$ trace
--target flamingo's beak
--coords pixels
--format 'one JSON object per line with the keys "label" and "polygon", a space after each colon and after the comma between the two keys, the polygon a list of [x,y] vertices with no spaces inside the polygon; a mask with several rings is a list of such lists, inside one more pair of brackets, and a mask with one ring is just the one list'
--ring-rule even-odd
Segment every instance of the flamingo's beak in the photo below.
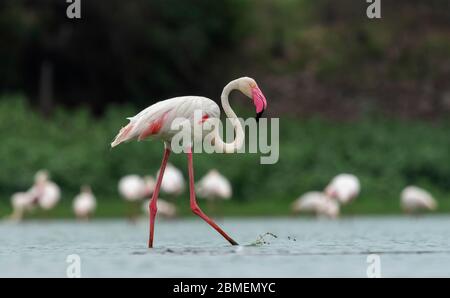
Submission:
{"label": "flamingo's beak", "polygon": [[256,108],[256,121],[259,121],[259,117],[260,118],[267,107],[267,102],[265,97],[262,92],[259,88],[258,86],[253,86],[251,90],[252,92],[252,97],[254,104]]}

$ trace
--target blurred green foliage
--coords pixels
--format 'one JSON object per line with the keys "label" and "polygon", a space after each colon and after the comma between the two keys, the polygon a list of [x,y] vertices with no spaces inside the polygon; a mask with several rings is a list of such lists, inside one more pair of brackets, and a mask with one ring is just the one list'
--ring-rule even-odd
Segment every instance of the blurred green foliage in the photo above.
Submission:
{"label": "blurred green foliage", "polygon": [[[334,175],[343,172],[353,173],[360,177],[362,185],[361,197],[349,208],[349,212],[399,211],[398,203],[400,190],[408,184],[416,184],[430,190],[445,207],[440,210],[449,211],[450,178],[450,139],[448,135],[450,122],[444,120],[432,124],[409,121],[399,121],[372,117],[363,121],[336,123],[321,119],[300,120],[287,118],[280,119],[280,161],[273,165],[259,165],[259,154],[199,154],[194,157],[197,180],[212,168],[216,168],[231,180],[234,192],[232,201],[224,205],[225,209],[236,214],[287,214],[291,202],[306,191],[321,190]],[[73,110],[58,109],[51,121],[40,116],[20,96],[0,99],[0,135],[2,142],[0,148],[0,199],[6,205],[11,193],[27,189],[32,183],[34,173],[41,168],[49,169],[52,177],[62,188],[66,207],[82,184],[90,184],[105,208],[109,202],[118,207],[117,181],[124,175],[134,173],[142,175],[156,175],[164,149],[161,142],[133,142],[121,145],[111,151],[109,144],[117,132],[126,122],[125,117],[137,113],[132,107],[110,106],[102,119],[94,118],[85,107]],[[171,162],[182,170],[187,178],[185,155],[172,155]],[[188,192],[177,200],[188,211]]]}
{"label": "blurred green foliage", "polygon": [[[37,102],[40,93],[43,64],[53,68],[53,102],[71,106],[86,105],[96,112],[102,112],[110,102],[125,102],[144,107],[160,99],[183,94],[201,94],[214,98],[220,88],[231,79],[243,75],[249,75],[264,83],[264,90],[270,98],[277,98],[274,112],[306,115],[317,114],[347,119],[349,108],[356,115],[373,106],[392,115],[433,118],[449,112],[450,76],[450,2],[446,0],[407,0],[385,1],[382,6],[382,20],[369,20],[366,15],[367,2],[351,0],[287,0],[283,1],[255,0],[184,1],[180,0],[135,0],[129,3],[119,0],[97,1],[83,1],[81,20],[68,20],[65,15],[67,3],[57,0],[2,0],[0,7],[0,92],[24,92],[30,100]],[[353,104],[354,97],[364,98],[361,103]]]}
{"label": "blurred green foliage", "polygon": [[57,101],[69,105],[86,104],[98,111],[102,111],[106,103],[113,101],[131,101],[137,104],[148,104],[149,96],[154,102],[160,96],[171,96],[183,91],[198,90],[205,79],[219,73],[218,68],[213,72],[211,65],[232,55],[237,41],[246,30],[244,12],[248,10],[247,1],[228,0],[220,1],[135,0],[128,3],[121,0],[95,1],[82,1],[82,20],[69,20],[66,16],[67,2],[55,0],[29,1],[25,0],[2,0],[0,7],[0,90],[25,91],[32,101],[39,96],[42,63],[46,62],[53,70],[52,84]]}
{"label": "blurred green foliage", "polygon": [[[0,6],[0,94],[24,93],[24,96],[4,96],[0,98],[0,204],[8,205],[10,193],[28,188],[37,169],[46,168],[62,187],[66,206],[81,184],[91,184],[101,202],[109,202],[112,210],[118,210],[117,180],[127,173],[156,174],[163,150],[160,143],[129,143],[110,151],[109,143],[129,116],[156,101],[178,95],[201,94],[214,99],[229,80],[244,75],[252,76],[258,81],[269,101],[268,115],[281,118],[280,161],[275,165],[259,165],[259,155],[196,155],[196,172],[198,179],[214,166],[231,179],[234,189],[234,199],[223,207],[232,214],[287,214],[291,201],[305,191],[322,189],[336,173],[351,172],[360,176],[363,187],[361,198],[344,210],[348,212],[385,212],[398,210],[398,194],[406,184],[417,184],[429,189],[439,199],[443,210],[450,211],[450,140],[448,136],[450,104],[450,0],[408,0],[382,1],[382,20],[370,20],[365,16],[366,2],[350,0],[217,0],[185,0],[83,1],[82,20],[68,20],[65,15],[66,2],[58,0],[2,0]],[[50,66],[54,73],[47,80],[53,92],[47,92],[47,103],[41,97],[43,65]],[[187,174],[185,156],[175,155],[170,160]],[[44,117],[40,114],[50,102],[54,112]],[[417,118],[427,118],[429,123],[418,122]],[[64,217],[68,208],[56,212]]]}

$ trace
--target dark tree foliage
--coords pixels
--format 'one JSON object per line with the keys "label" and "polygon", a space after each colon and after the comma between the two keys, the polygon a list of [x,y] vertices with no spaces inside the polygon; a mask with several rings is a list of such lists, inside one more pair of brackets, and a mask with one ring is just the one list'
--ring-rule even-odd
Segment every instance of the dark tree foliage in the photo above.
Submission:
{"label": "dark tree foliage", "polygon": [[50,85],[55,99],[67,105],[88,104],[98,111],[108,102],[132,101],[139,105],[148,105],[159,98],[199,90],[207,92],[208,86],[201,85],[202,78],[215,76],[220,67],[209,67],[210,64],[224,65],[223,54],[230,55],[240,33],[236,25],[245,10],[245,1],[218,1],[134,0],[82,1],[82,20],[71,20],[66,17],[67,2],[59,0],[1,0],[0,5],[0,91],[24,90],[27,95],[35,100],[41,95],[42,81],[46,66],[50,71]]}
{"label": "dark tree foliage", "polygon": [[138,108],[143,108],[158,100],[178,95],[198,94],[216,98],[227,81],[235,77],[245,75],[253,76],[262,85],[271,102],[270,115],[288,114],[304,117],[318,114],[332,119],[351,119],[380,111],[396,117],[435,119],[450,114],[450,0],[408,0],[382,1],[382,18],[376,20],[367,18],[366,11],[369,3],[361,0],[293,0],[285,1],[261,0],[82,0],[82,20],[71,20],[66,17],[67,2],[63,0],[0,0],[0,93],[22,93],[47,115],[55,105],[75,106],[84,105],[98,112],[103,111],[108,103],[132,103]]}

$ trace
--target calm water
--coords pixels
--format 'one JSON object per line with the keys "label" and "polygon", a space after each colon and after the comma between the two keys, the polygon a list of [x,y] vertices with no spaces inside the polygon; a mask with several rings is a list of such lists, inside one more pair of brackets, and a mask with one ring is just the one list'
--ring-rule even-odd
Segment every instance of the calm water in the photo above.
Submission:
{"label": "calm water", "polygon": [[[377,218],[359,217],[332,221],[309,219],[229,219],[218,221],[242,246],[231,247],[200,219],[190,219],[175,221],[157,220],[156,230],[155,249],[149,250],[145,247],[147,239],[147,226],[145,220],[133,225],[123,221],[100,221],[81,223],[71,221],[29,222],[21,224],[0,223],[0,276],[42,276],[65,277],[67,267],[66,256],[77,253],[81,259],[81,273],[83,277],[284,277],[316,276],[321,277],[366,277],[368,253],[377,253],[380,257],[382,277],[418,276],[450,276],[450,217],[435,216],[418,218],[398,217],[381,217]],[[266,243],[255,244],[258,236],[267,232],[275,234],[277,238],[268,235],[264,238]]]}

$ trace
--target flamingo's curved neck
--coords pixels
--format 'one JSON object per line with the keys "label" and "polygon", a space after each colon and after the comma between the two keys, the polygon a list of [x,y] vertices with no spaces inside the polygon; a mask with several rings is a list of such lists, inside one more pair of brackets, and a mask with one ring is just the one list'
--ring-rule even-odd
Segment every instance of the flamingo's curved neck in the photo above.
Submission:
{"label": "flamingo's curved neck", "polygon": [[235,139],[230,143],[225,143],[219,133],[218,126],[216,127],[215,138],[215,145],[216,149],[220,152],[228,153],[232,153],[240,149],[244,143],[245,138],[243,129],[241,123],[229,103],[229,96],[232,90],[237,90],[239,85],[238,80],[232,81],[224,87],[221,97],[221,103],[225,113],[227,117],[231,122],[234,128],[235,132]]}

